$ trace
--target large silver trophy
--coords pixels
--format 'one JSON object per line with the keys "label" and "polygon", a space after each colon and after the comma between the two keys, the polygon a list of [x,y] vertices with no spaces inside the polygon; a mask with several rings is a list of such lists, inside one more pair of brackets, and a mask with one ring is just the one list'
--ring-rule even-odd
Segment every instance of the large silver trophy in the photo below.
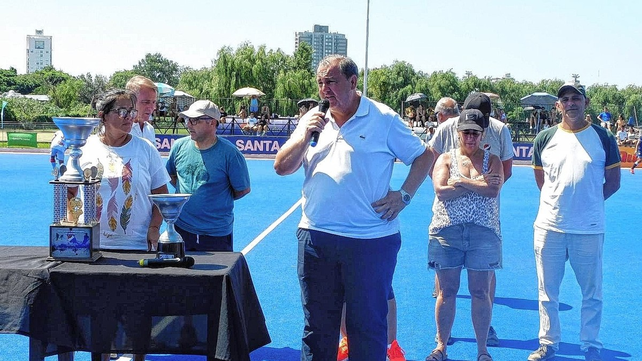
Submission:
{"label": "large silver trophy", "polygon": [[167,225],[165,232],[160,236],[158,245],[157,254],[157,259],[170,259],[185,260],[185,246],[182,237],[175,229],[174,224],[178,218],[183,207],[192,194],[154,194],[148,196],[158,208]]}
{"label": "large silver trophy", "polygon": [[59,180],[66,182],[81,182],[85,180],[84,172],[79,163],[79,159],[82,154],[80,147],[84,146],[93,129],[99,124],[100,118],[64,118],[53,118],[53,122],[58,126],[63,133],[67,147],[71,148],[70,155],[66,171]]}
{"label": "large silver trophy", "polygon": [[[101,257],[99,250],[100,244],[100,222],[98,218],[97,205],[99,201],[97,197],[102,171],[101,167],[93,167],[89,169],[81,169],[79,159],[82,154],[81,148],[85,143],[92,131],[101,121],[97,118],[53,118],[54,122],[64,134],[65,143],[71,150],[67,169],[59,179],[58,172],[54,171],[55,179],[49,183],[54,184],[54,213],[53,222],[50,227],[50,259],[71,261],[92,262]],[[74,189],[76,196],[70,197],[68,192],[69,188]]]}

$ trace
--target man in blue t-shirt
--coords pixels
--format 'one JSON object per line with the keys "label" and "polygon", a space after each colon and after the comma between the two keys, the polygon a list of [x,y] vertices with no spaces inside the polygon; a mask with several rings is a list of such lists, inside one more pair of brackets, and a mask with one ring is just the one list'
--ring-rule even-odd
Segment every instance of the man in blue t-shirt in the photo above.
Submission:
{"label": "man in blue t-shirt", "polygon": [[600,120],[601,126],[610,130],[611,128],[611,122],[612,116],[607,107],[606,106],[603,108],[603,112],[600,113],[597,118]]}
{"label": "man in blue t-shirt", "polygon": [[205,251],[233,251],[233,213],[234,201],[250,193],[250,182],[247,164],[241,152],[228,140],[217,136],[216,129],[221,116],[218,107],[208,100],[199,100],[192,104],[188,110],[179,114],[184,120],[191,136],[179,139],[172,145],[166,167],[177,193],[191,194],[190,199],[185,204],[174,226],[183,239],[186,250]]}

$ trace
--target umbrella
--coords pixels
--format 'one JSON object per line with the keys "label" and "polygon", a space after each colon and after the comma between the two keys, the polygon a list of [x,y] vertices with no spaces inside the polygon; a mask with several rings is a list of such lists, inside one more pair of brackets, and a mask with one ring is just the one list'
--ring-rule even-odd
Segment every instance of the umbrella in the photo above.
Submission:
{"label": "umbrella", "polygon": [[175,89],[171,86],[167,84],[163,83],[155,83],[158,93],[158,97],[170,97],[174,96]]}
{"label": "umbrella", "polygon": [[521,98],[520,102],[523,107],[532,106],[537,106],[542,107],[548,110],[550,110],[558,99],[556,96],[543,92],[536,92]]}
{"label": "umbrella", "polygon": [[257,97],[265,95],[266,94],[256,88],[248,87],[238,89],[231,95],[238,97],[246,97],[257,96]]}
{"label": "umbrella", "polygon": [[421,93],[414,93],[407,97],[406,102],[419,101],[427,99],[427,97],[425,94]]}
{"label": "umbrella", "polygon": [[316,99],[310,98],[305,98],[307,99],[303,99],[297,102],[297,106],[300,107],[305,105],[305,106],[310,108],[310,104],[311,105],[315,106],[318,105],[318,101]]}

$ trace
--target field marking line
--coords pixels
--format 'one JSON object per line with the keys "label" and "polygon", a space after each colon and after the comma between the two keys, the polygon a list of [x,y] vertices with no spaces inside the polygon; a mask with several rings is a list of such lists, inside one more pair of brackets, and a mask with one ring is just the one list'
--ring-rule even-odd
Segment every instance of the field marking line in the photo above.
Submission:
{"label": "field marking line", "polygon": [[288,217],[300,206],[302,202],[302,198],[300,198],[293,206],[269,226],[253,240],[240,252],[245,256],[248,253],[259,243],[272,231],[281,223]]}

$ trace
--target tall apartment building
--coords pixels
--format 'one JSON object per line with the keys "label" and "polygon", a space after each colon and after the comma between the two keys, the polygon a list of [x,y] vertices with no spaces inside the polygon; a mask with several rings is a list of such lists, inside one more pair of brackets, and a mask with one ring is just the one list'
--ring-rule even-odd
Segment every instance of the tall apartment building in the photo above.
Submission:
{"label": "tall apartment building", "polygon": [[347,56],[347,40],[344,34],[334,33],[329,33],[329,26],[317,25],[315,24],[312,32],[307,31],[295,33],[295,49],[297,49],[302,42],[308,43],[313,48],[312,61],[312,69],[316,71],[316,69],[320,61],[327,55],[336,54]]}
{"label": "tall apartment building", "polygon": [[27,40],[26,59],[26,73],[32,73],[52,65],[52,36],[45,36],[43,30],[35,30],[36,35],[27,35],[26,42]]}

